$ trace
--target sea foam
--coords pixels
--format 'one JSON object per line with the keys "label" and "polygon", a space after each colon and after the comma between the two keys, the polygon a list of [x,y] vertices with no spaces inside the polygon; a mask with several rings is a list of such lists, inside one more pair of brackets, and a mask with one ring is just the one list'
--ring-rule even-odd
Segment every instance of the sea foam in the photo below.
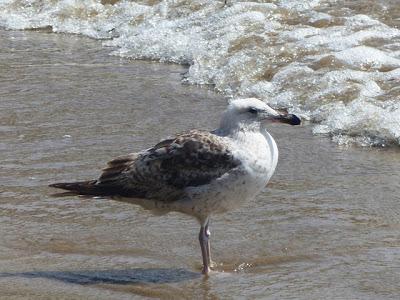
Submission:
{"label": "sea foam", "polygon": [[111,0],[93,1],[57,0],[2,0],[0,4],[0,26],[10,29],[48,28],[55,32],[82,34],[95,39],[101,39],[113,55],[138,59],[147,59],[188,65],[188,70],[183,79],[186,83],[213,86],[217,91],[230,97],[245,96],[259,97],[277,107],[283,107],[314,123],[314,133],[328,135],[341,144],[356,142],[362,145],[375,145],[400,144],[400,119],[399,115],[400,89],[400,31],[395,24],[387,21],[390,8],[385,7],[385,15],[363,15],[362,2],[349,8],[332,0],[296,1],[283,0],[269,3],[230,1],[225,7],[222,1],[208,0],[140,1],[136,2]]}

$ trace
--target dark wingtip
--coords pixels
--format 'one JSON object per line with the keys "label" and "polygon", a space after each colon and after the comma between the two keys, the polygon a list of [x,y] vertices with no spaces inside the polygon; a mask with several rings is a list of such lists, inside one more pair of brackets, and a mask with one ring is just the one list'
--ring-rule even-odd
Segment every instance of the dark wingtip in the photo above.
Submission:
{"label": "dark wingtip", "polygon": [[52,183],[54,184],[49,184],[48,186],[53,188],[66,189],[70,188],[73,185],[70,183]]}
{"label": "dark wingtip", "polygon": [[85,181],[81,182],[66,182],[50,184],[49,187],[67,190],[73,191],[77,191],[78,192],[82,189],[86,190],[91,187],[91,184],[93,184],[93,181]]}
{"label": "dark wingtip", "polygon": [[97,180],[91,180],[89,181],[74,182],[64,183],[58,183],[50,184],[49,187],[61,189],[73,192],[73,193],[81,195],[91,195],[96,196],[107,195],[111,193],[102,187],[96,185]]}

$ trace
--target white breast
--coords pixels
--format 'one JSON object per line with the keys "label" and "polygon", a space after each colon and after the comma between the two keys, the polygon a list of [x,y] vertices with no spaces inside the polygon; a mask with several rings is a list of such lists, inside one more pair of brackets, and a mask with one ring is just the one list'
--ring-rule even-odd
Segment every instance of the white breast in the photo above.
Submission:
{"label": "white breast", "polygon": [[252,179],[251,184],[257,190],[257,194],[267,184],[274,172],[278,161],[278,151],[276,143],[270,134],[265,129],[264,132],[247,133],[244,138],[237,140],[237,152],[235,153],[242,162],[243,166],[245,167]]}
{"label": "white breast", "polygon": [[242,162],[240,167],[229,172],[220,178],[204,186],[198,187],[192,187],[186,190],[192,210],[199,214],[210,213],[221,213],[233,209],[254,198],[266,185],[273,174],[278,160],[278,150],[275,142],[271,135],[265,131],[263,134],[259,132],[244,135],[232,141],[233,155]]}

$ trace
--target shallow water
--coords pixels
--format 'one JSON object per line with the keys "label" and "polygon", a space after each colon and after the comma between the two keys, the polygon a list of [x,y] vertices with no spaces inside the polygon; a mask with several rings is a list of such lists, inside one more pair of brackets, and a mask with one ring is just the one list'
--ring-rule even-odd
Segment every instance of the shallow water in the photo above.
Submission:
{"label": "shallow water", "polygon": [[82,34],[103,41],[103,47],[113,46],[110,52],[116,56],[176,63],[190,65],[183,77],[184,82],[211,86],[225,96],[256,96],[277,106],[287,108],[292,112],[312,121],[314,134],[330,136],[337,144],[346,145],[354,142],[366,146],[400,145],[400,6],[398,0],[290,0],[250,1],[229,0],[225,7],[223,1],[209,0],[146,0],[139,1],[121,0],[32,0],[28,1],[4,0],[0,2],[0,26],[10,29],[31,29],[40,28],[45,31]]}
{"label": "shallow water", "polygon": [[0,298],[27,299],[132,299],[144,297],[170,299],[184,298],[227,299],[235,298],[262,299],[398,299],[400,295],[398,280],[400,273],[400,206],[399,187],[400,156],[397,149],[377,149],[341,148],[328,139],[312,136],[311,127],[272,126],[270,130],[278,142],[281,154],[277,170],[268,188],[254,201],[234,212],[213,218],[211,222],[213,256],[218,264],[217,271],[206,280],[200,275],[201,259],[197,238],[198,228],[196,221],[177,213],[157,218],[137,207],[104,199],[91,199],[76,197],[54,198],[48,184],[56,181],[88,179],[97,176],[106,161],[116,156],[148,147],[169,134],[194,127],[213,128],[226,104],[223,98],[206,89],[180,84],[180,76],[186,69],[181,66],[132,61],[109,56],[97,41],[75,36],[28,32],[0,31],[0,144],[2,165],[0,171]]}

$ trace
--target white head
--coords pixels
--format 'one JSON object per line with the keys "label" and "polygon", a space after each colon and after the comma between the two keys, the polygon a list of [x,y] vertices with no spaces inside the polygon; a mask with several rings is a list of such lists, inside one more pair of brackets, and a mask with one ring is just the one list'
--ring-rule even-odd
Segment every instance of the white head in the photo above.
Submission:
{"label": "white head", "polygon": [[218,132],[228,134],[237,131],[260,131],[267,122],[278,122],[287,123],[293,125],[299,125],[301,121],[298,117],[292,114],[282,113],[275,110],[260,100],[255,98],[248,98],[244,99],[237,99],[230,102],[227,109],[223,114]]}

